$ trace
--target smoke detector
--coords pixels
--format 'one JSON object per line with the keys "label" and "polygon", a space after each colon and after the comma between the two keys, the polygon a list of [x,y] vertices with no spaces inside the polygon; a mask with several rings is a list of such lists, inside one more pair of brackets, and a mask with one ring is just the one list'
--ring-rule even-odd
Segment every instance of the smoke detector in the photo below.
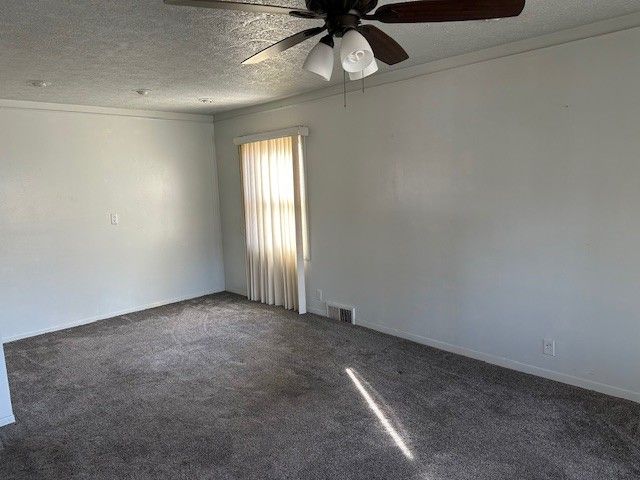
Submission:
{"label": "smoke detector", "polygon": [[43,80],[28,80],[27,84],[33,87],[39,88],[43,88],[47,87],[51,85],[50,83]]}

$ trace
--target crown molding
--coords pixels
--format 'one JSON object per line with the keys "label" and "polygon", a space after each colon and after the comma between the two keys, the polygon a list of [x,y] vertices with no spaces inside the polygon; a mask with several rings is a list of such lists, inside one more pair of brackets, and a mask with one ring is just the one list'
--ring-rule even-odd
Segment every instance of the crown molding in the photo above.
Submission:
{"label": "crown molding", "polygon": [[[463,66],[541,49],[633,28],[640,26],[640,12],[638,12],[569,29],[510,43],[413,66],[389,71],[370,77],[367,88],[398,82]],[[270,101],[264,103],[218,113],[213,116],[215,122],[267,111],[285,108],[292,105],[314,101],[328,97],[343,94],[343,84],[338,84]],[[347,85],[347,92],[360,90],[360,84],[352,82]]]}
{"label": "crown molding", "polygon": [[0,99],[0,109],[19,109],[49,111],[81,113],[146,118],[166,120],[188,121],[204,123],[213,123],[213,117],[209,115],[192,114],[149,110],[140,110],[94,106],[52,103],[18,100]]}

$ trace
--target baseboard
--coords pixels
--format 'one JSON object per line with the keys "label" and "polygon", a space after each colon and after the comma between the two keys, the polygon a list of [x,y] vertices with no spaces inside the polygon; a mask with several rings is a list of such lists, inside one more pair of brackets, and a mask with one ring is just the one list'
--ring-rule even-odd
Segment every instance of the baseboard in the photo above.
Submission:
{"label": "baseboard", "polygon": [[520,362],[511,359],[482,352],[426,337],[381,325],[358,320],[358,325],[398,337],[414,341],[421,344],[489,363],[495,365],[529,374],[594,391],[640,403],[640,392],[636,392],[582,378]]}
{"label": "baseboard", "polygon": [[10,415],[2,418],[0,418],[0,427],[2,427],[10,424],[15,423],[15,419],[14,415]]}
{"label": "baseboard", "polygon": [[[394,336],[406,339],[425,345],[485,362],[495,365],[548,379],[575,386],[640,403],[640,392],[636,392],[578,377],[509,359],[441,341],[393,328],[356,319],[357,325]],[[308,305],[308,312],[322,316],[326,316],[326,311],[318,306]]]}
{"label": "baseboard", "polygon": [[67,323],[53,326],[25,333],[2,338],[3,344],[35,336],[75,327],[119,316],[170,304],[220,292],[225,290],[218,291],[206,291],[154,302],[137,306],[122,310],[110,312],[90,317],[84,318]]}
{"label": "baseboard", "polygon": [[[640,403],[640,392],[636,392],[551,370],[510,359],[482,352],[385,326],[364,321],[358,320],[358,325],[398,337],[407,339],[422,344],[482,361],[495,365],[571,385]],[[220,291],[209,291],[155,302],[120,311],[113,312],[83,319],[65,324],[4,338],[3,343],[10,342],[30,337],[87,324],[139,311],[157,307],[219,292]],[[322,316],[326,316],[326,311],[316,306],[307,305],[308,312]],[[15,422],[14,416],[0,418],[0,426]]]}
{"label": "baseboard", "polygon": [[236,288],[228,287],[230,288],[226,288],[225,291],[239,295],[246,297],[247,295],[246,291],[240,288]]}
{"label": "baseboard", "polygon": [[326,317],[327,314],[326,309],[321,308],[317,306],[307,304],[307,312]]}

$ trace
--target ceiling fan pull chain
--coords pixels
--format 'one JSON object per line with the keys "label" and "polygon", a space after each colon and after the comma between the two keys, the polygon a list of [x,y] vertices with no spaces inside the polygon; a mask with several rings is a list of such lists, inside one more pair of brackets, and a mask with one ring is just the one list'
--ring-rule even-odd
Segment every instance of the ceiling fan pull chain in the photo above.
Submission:
{"label": "ceiling fan pull chain", "polygon": [[343,97],[344,107],[346,110],[347,106],[347,100],[346,81],[346,71],[343,70]]}
{"label": "ceiling fan pull chain", "polygon": [[365,78],[363,75],[362,80],[362,93],[366,92],[365,91]]}

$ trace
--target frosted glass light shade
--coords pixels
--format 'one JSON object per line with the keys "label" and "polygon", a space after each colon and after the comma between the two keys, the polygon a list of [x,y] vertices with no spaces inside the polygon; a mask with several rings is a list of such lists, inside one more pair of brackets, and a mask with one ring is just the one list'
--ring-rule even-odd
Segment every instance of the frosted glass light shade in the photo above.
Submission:
{"label": "frosted glass light shade", "polygon": [[347,72],[360,72],[369,66],[374,59],[374,55],[371,46],[361,34],[354,29],[350,29],[344,34],[342,38],[340,54],[342,67]]}
{"label": "frosted glass light shade", "polygon": [[333,71],[334,57],[333,48],[321,41],[316,45],[315,45],[309,53],[303,65],[303,69],[319,75],[329,82]]}
{"label": "frosted glass light shade", "polygon": [[349,72],[349,76],[350,80],[359,80],[365,78],[374,73],[378,71],[378,67],[377,63],[374,59],[368,67],[361,71],[357,72]]}

